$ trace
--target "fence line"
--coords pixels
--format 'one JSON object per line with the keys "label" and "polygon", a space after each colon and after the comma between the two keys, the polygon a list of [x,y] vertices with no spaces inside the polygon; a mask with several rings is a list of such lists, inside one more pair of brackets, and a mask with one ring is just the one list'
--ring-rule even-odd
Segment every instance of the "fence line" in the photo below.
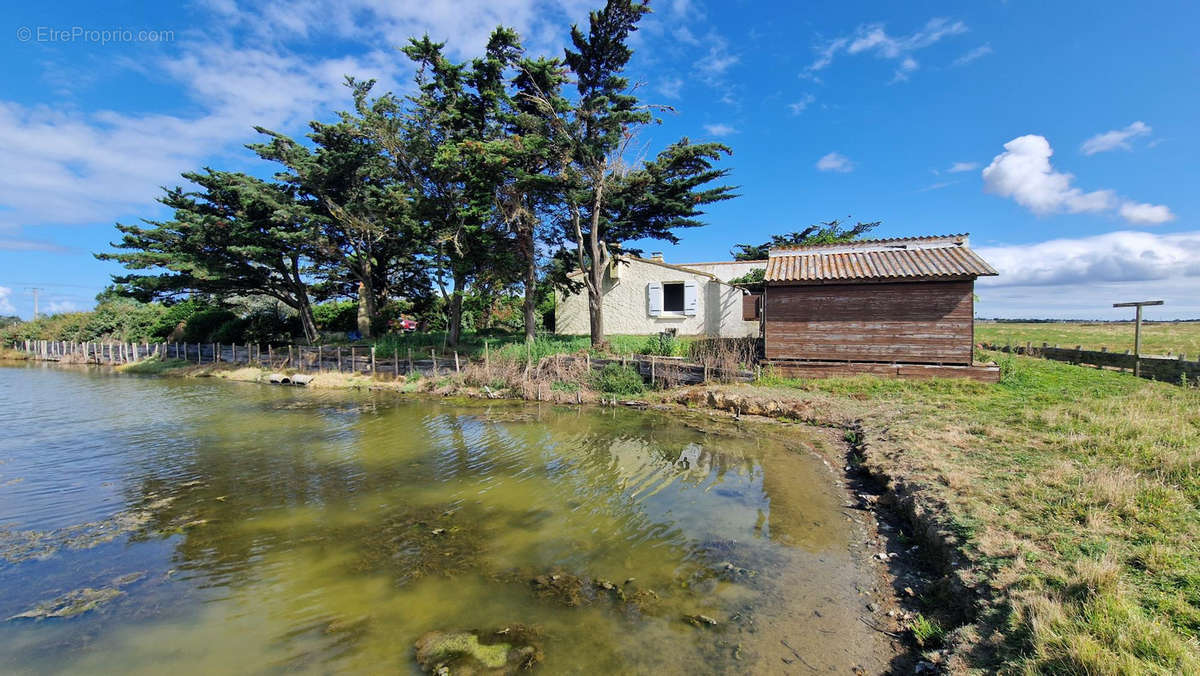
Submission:
{"label": "fence line", "polygon": [[985,349],[1044,358],[1079,365],[1088,365],[1100,368],[1111,368],[1132,372],[1144,378],[1163,382],[1200,384],[1200,361],[1187,361],[1185,353],[1174,356],[1138,356],[1129,351],[1123,352],[1111,352],[1104,348],[1100,350],[1084,350],[1078,345],[1074,349],[1054,347],[1045,342],[1039,347],[1028,342],[1023,346],[984,344],[980,345]]}
{"label": "fence line", "polygon": [[[414,373],[424,376],[440,376],[458,373],[471,365],[487,365],[490,358],[485,351],[484,359],[472,361],[454,351],[453,356],[438,356],[432,348],[425,359],[410,349],[403,353],[394,348],[390,354],[380,354],[374,346],[265,346],[246,344],[197,343],[134,343],[47,341],[26,341],[14,343],[13,348],[36,360],[83,364],[114,365],[134,363],[148,358],[175,359],[196,364],[239,364],[298,372],[343,372],[397,377]],[[595,358],[577,355],[558,355],[544,359],[554,359],[557,365],[586,362],[586,367],[593,370],[615,363],[634,368],[650,382],[670,385],[699,384],[715,380],[747,382],[755,380],[755,371],[703,363],[688,363],[679,358],[633,355],[616,358]],[[526,372],[538,366],[530,362],[525,365]]]}

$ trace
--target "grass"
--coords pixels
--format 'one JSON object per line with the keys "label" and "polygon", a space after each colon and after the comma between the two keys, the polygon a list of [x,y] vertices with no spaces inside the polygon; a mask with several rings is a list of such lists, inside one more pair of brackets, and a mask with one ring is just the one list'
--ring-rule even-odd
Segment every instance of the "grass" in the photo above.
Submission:
{"label": "grass", "polygon": [[[379,353],[385,355],[396,353],[403,357],[411,349],[415,358],[428,355],[432,348],[440,356],[451,355],[456,349],[460,356],[483,358],[486,349],[492,355],[501,354],[508,358],[524,360],[527,354],[524,336],[519,334],[485,335],[471,332],[463,335],[457,348],[445,347],[445,332],[390,334],[379,337],[374,343]],[[639,354],[657,354],[661,356],[686,356],[690,345],[696,338],[679,337],[665,343],[656,336],[624,335],[611,335],[607,337],[609,345],[608,354],[620,355]],[[601,357],[601,352],[591,347],[589,337],[551,334],[537,336],[530,348],[533,361],[557,354],[574,354],[586,351]]]}
{"label": "grass", "polygon": [[140,361],[117,366],[116,370],[124,373],[158,375],[192,366],[189,362],[181,359],[162,359],[151,357]]}
{"label": "grass", "polygon": [[[1024,345],[1027,341],[1038,347],[1045,343],[1073,348],[1078,345],[1091,351],[1105,346],[1111,351],[1133,350],[1134,328],[1133,322],[1093,323],[1054,322],[1050,323],[1009,323],[977,321],[975,325],[975,341],[1004,345]],[[1142,354],[1175,354],[1200,355],[1200,321],[1164,323],[1142,322]]]}
{"label": "grass", "polygon": [[921,487],[926,496],[945,504],[945,520],[965,542],[963,549],[991,593],[989,609],[980,618],[977,645],[963,652],[977,669],[1015,673],[1200,673],[1200,390],[1140,380],[1129,375],[1048,361],[987,353],[1002,363],[1003,381],[996,386],[964,381],[898,381],[864,377],[818,381],[768,379],[754,392],[796,397],[796,390],[835,417],[868,421],[867,466]]}

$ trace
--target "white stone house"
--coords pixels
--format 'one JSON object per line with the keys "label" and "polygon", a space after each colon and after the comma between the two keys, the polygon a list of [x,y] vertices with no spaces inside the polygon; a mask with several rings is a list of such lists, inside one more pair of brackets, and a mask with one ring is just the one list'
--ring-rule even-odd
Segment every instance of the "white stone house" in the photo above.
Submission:
{"label": "white stone house", "polygon": [[[743,290],[727,283],[731,279],[743,276],[755,268],[765,268],[767,261],[735,261],[673,265],[665,263],[660,254],[654,254],[650,259],[623,255],[609,267],[603,284],[605,332],[610,334],[649,335],[671,330],[682,336],[730,337],[759,336],[758,319],[743,320]],[[569,335],[587,335],[590,330],[587,293],[585,289],[577,294],[556,293],[555,333]]]}

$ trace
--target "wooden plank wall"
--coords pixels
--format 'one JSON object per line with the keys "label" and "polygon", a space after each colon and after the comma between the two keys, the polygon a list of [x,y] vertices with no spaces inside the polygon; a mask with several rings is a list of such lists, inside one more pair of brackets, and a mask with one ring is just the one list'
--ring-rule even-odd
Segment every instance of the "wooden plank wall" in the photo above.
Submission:
{"label": "wooden plank wall", "polygon": [[958,364],[971,365],[973,353],[973,280],[964,281],[780,286],[770,286],[765,293],[765,353],[767,359],[789,359]]}

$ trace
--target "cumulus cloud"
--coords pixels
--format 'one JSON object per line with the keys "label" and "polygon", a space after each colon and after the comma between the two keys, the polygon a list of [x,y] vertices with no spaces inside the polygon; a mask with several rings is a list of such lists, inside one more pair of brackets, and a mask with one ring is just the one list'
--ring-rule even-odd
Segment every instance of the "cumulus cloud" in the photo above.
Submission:
{"label": "cumulus cloud", "polygon": [[852,171],[854,167],[853,162],[847,157],[837,152],[830,152],[819,159],[816,164],[816,168],[821,171],[846,173]]}
{"label": "cumulus cloud", "polygon": [[1004,144],[1005,151],[995,157],[982,173],[986,192],[1010,198],[1037,214],[1101,212],[1116,209],[1121,217],[1131,223],[1145,225],[1160,224],[1175,217],[1167,206],[1141,203],[1119,199],[1114,191],[1106,189],[1087,192],[1073,185],[1073,174],[1055,171],[1050,161],[1053,151],[1047,139],[1038,135],[1024,135]]}
{"label": "cumulus cloud", "polygon": [[920,65],[911,54],[934,44],[947,37],[967,32],[967,27],[962,21],[953,21],[943,18],[933,18],[923,28],[911,34],[895,36],[888,34],[882,23],[861,24],[852,35],[840,37],[819,44],[816,48],[817,56],[803,74],[813,78],[817,72],[825,69],[833,63],[838,54],[873,54],[879,58],[900,61],[893,77],[893,82],[906,80]]}
{"label": "cumulus cloud", "polygon": [[11,301],[12,289],[8,287],[0,286],[0,314],[7,315],[12,315],[16,313],[16,310]]}
{"label": "cumulus cloud", "polygon": [[1081,147],[1081,151],[1086,155],[1092,155],[1098,153],[1119,149],[1132,150],[1130,140],[1137,137],[1148,135],[1152,132],[1152,128],[1141,121],[1135,121],[1123,129],[1113,130],[1098,134],[1086,140]]}
{"label": "cumulus cloud", "polygon": [[986,44],[970,50],[953,61],[953,66],[960,67],[968,64],[982,57],[993,53],[993,49],[990,45]]}
{"label": "cumulus cloud", "polygon": [[1166,205],[1154,205],[1146,203],[1135,203],[1127,200],[1120,208],[1119,212],[1121,216],[1131,223],[1146,224],[1160,224],[1174,219],[1174,215]]}
{"label": "cumulus cloud", "polygon": [[732,126],[721,123],[717,123],[713,124],[705,124],[704,128],[709,135],[720,137],[727,136],[737,133],[738,130]]}
{"label": "cumulus cloud", "polygon": [[1013,139],[1004,145],[1005,151],[995,157],[982,173],[986,191],[1011,198],[1039,215],[1065,211],[1071,213],[1104,211],[1112,208],[1116,201],[1114,193],[1108,190],[1100,190],[1086,193],[1072,185],[1073,175],[1055,171],[1049,162],[1053,152],[1047,139],[1038,135],[1026,135]]}

